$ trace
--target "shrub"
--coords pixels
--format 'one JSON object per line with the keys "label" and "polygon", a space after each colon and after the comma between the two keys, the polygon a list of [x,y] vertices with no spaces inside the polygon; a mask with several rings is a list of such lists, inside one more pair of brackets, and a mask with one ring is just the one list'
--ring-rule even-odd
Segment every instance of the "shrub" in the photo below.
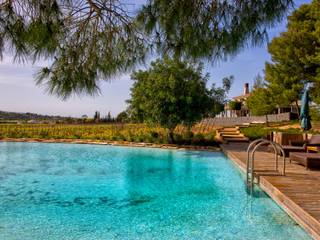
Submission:
{"label": "shrub", "polygon": [[203,134],[197,133],[199,134],[195,134],[192,139],[192,142],[191,140],[192,145],[202,145],[200,144],[206,142],[206,140]]}
{"label": "shrub", "polygon": [[155,131],[151,131],[150,134],[152,138],[156,138],[156,140],[159,136],[159,133]]}
{"label": "shrub", "polygon": [[[247,137],[251,140],[253,140],[261,138],[265,138],[272,132],[282,132],[296,134],[296,133],[300,133],[302,132],[301,129],[297,128],[277,129],[279,128],[270,128],[263,126],[252,126],[254,127],[241,128],[241,132]],[[311,131],[310,131],[311,133],[313,132]]]}
{"label": "shrub", "polygon": [[310,112],[311,120],[314,121],[320,121],[320,109],[318,108],[310,108]]}
{"label": "shrub", "polygon": [[251,140],[253,140],[266,137],[269,135],[272,130],[273,129],[267,129],[262,126],[252,126],[254,127],[241,128],[241,132],[247,137]]}
{"label": "shrub", "polygon": [[180,134],[174,134],[174,140],[176,144],[180,145],[184,144],[184,139],[182,135]]}
{"label": "shrub", "polygon": [[242,106],[241,102],[231,101],[228,103],[230,109],[233,110],[241,110],[241,106]]}

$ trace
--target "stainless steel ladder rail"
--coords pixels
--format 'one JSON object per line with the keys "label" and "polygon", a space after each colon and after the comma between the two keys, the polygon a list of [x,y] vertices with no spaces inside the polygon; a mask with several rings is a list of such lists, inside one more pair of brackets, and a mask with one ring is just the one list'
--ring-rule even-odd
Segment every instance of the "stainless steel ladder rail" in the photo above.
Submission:
{"label": "stainless steel ladder rail", "polygon": [[278,155],[279,151],[282,156],[283,160],[283,169],[282,174],[285,175],[286,166],[285,156],[283,148],[277,143],[264,139],[258,139],[250,143],[247,149],[247,160],[246,165],[247,163],[246,170],[247,170],[246,175],[246,179],[247,187],[249,187],[250,191],[250,193],[252,193],[254,184],[254,159],[256,150],[261,146],[266,144],[271,145],[274,151],[275,165],[275,171],[279,172],[278,171]]}
{"label": "stainless steel ladder rail", "polygon": [[247,149],[247,153],[246,170],[246,180],[247,186],[252,185],[253,179],[254,177],[250,174],[252,174],[252,170],[253,168],[251,158],[250,152],[254,146],[255,147],[258,143],[263,142],[264,142],[265,139],[257,139],[250,143]]}

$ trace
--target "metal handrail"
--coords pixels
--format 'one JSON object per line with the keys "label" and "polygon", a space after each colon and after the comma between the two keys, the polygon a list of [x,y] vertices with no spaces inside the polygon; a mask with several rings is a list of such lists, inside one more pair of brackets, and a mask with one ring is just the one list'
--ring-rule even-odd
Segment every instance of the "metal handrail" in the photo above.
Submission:
{"label": "metal handrail", "polygon": [[[285,155],[284,151],[281,145],[272,141],[264,139],[258,139],[250,143],[247,149],[247,166],[246,178],[247,186],[249,186],[252,194],[252,192],[254,184],[254,159],[256,150],[261,146],[265,144],[272,145],[273,151],[274,149],[275,165],[275,171],[279,172],[278,171],[278,154],[279,150],[283,158],[283,170],[282,174],[285,175],[286,166]],[[251,155],[250,153],[251,150]]]}
{"label": "metal handrail", "polygon": [[[247,163],[246,165],[247,169],[246,174],[246,178],[247,186],[250,180],[249,179],[249,175],[251,174],[252,174],[252,173],[251,169],[253,169],[253,165],[251,160],[252,158],[252,154],[250,157],[250,150],[260,143],[260,142],[264,142],[264,143],[268,140],[264,139],[257,139],[255,140],[249,144],[248,148],[247,149]],[[254,177],[251,175],[251,179]]]}
{"label": "metal handrail", "polygon": [[257,139],[255,140],[249,144],[248,148],[247,149],[247,156],[246,169],[247,167],[246,176],[247,182],[248,182],[250,167],[250,149],[256,144],[261,141],[263,141],[266,139]]}
{"label": "metal handrail", "polygon": [[271,143],[273,144],[278,148],[276,149],[280,150],[282,156],[283,162],[282,176],[283,174],[285,177],[286,166],[286,162],[285,153],[283,148],[279,143],[273,142]]}

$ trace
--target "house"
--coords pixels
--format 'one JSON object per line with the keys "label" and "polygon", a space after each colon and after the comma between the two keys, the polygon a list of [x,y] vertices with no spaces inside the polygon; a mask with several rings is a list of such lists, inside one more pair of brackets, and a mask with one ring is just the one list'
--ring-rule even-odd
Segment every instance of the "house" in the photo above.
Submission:
{"label": "house", "polygon": [[[231,101],[226,104],[224,108],[224,111],[217,116],[219,117],[247,117],[251,116],[250,111],[247,107],[246,102],[249,97],[250,97],[251,91],[250,93],[249,83],[245,83],[243,89],[243,94],[238,96],[233,97]],[[290,113],[291,113],[293,119],[298,118],[299,114],[299,110],[301,105],[301,101],[297,101],[288,106],[286,105],[277,107],[273,114]],[[310,106],[311,107],[313,107],[317,105],[311,101]]]}
{"label": "house", "polygon": [[231,101],[225,105],[224,110],[224,112],[220,115],[223,117],[233,117],[250,116],[250,112],[246,105],[246,101],[249,97],[250,96],[249,83],[245,83],[244,86],[243,90],[243,94],[235,97],[233,97]]}

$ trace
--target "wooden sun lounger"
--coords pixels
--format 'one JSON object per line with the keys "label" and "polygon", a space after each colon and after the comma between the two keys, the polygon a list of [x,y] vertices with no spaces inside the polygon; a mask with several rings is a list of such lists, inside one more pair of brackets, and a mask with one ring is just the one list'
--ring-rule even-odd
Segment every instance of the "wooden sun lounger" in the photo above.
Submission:
{"label": "wooden sun lounger", "polygon": [[290,152],[290,154],[289,159],[290,157],[290,162],[293,161],[297,162],[297,163],[301,164],[307,168],[305,169],[309,169],[312,167],[320,167],[320,153],[308,153],[294,152]]}
{"label": "wooden sun lounger", "polygon": [[285,153],[285,157],[289,157],[289,153],[294,152],[305,152],[303,153],[307,152],[307,148],[304,144],[304,146],[297,146],[287,145],[283,145],[282,147]]}

